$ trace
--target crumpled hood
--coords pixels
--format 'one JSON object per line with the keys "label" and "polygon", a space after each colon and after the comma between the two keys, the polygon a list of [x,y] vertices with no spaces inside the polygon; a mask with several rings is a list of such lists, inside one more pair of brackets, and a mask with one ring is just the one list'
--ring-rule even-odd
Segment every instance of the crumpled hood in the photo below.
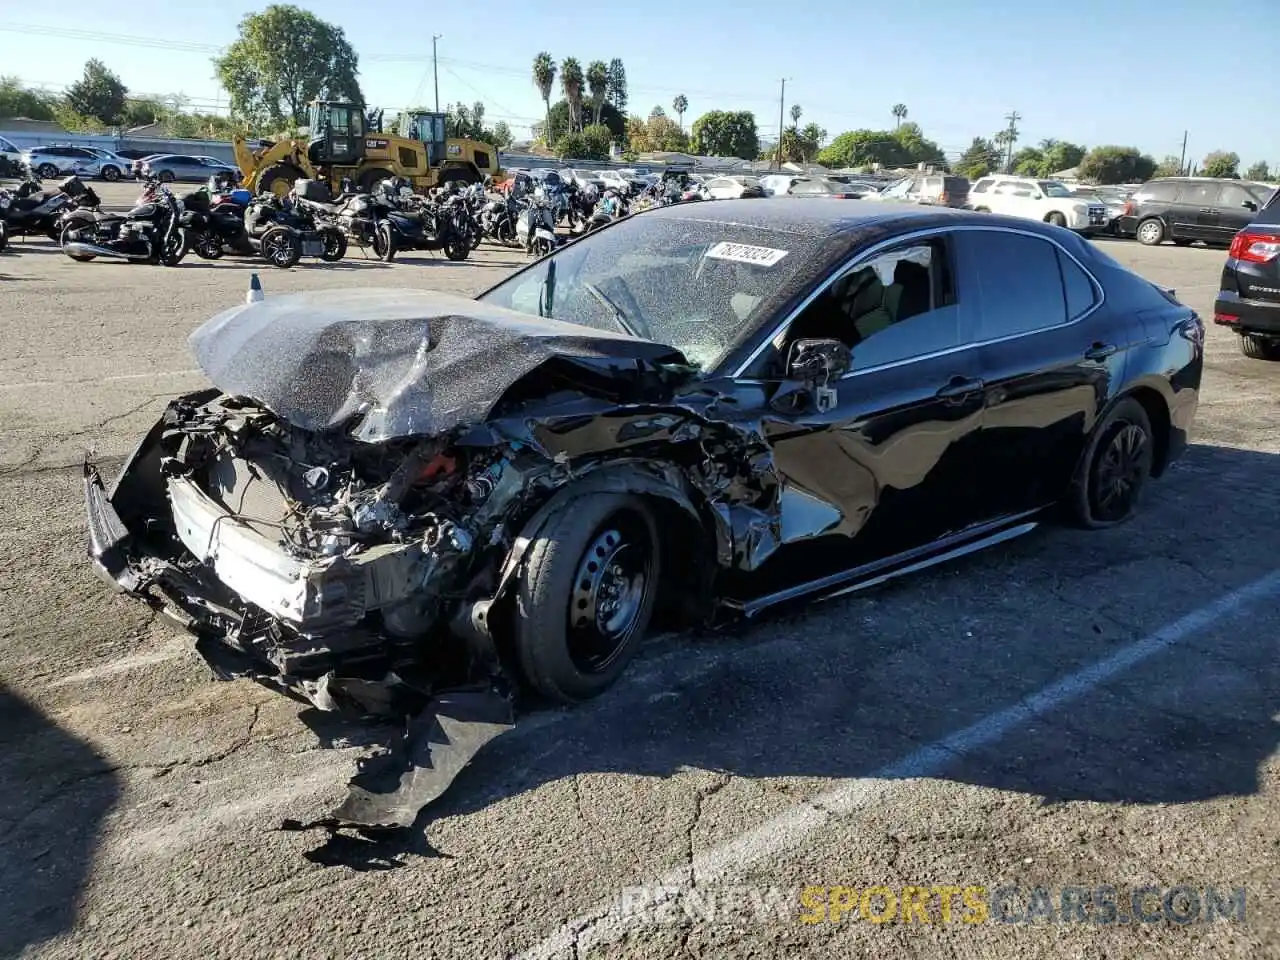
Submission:
{"label": "crumpled hood", "polygon": [[338,426],[357,414],[364,414],[351,433],[356,439],[373,442],[404,436],[436,434],[485,421],[506,389],[555,356],[634,369],[637,362],[684,363],[684,357],[674,348],[629,336],[514,312],[455,295],[408,289],[324,290],[269,297],[219,313],[191,334],[188,344],[206,376],[226,394],[250,397],[299,428],[316,431]]}

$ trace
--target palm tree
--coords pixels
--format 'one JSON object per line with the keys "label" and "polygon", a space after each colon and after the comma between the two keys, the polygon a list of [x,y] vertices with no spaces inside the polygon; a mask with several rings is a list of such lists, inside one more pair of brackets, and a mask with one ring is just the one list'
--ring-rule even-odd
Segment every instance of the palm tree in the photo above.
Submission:
{"label": "palm tree", "polygon": [[550,98],[554,85],[556,73],[556,64],[548,52],[541,52],[534,58],[532,71],[533,81],[543,99],[546,112],[546,125],[543,138],[545,146],[550,147],[552,135],[550,108]]}
{"label": "palm tree", "polygon": [[[827,131],[811,121],[800,133],[802,149],[806,146],[810,147],[815,157],[822,146],[827,136]],[[805,156],[805,162],[811,162],[812,157]]]}
{"label": "palm tree", "polygon": [[576,58],[570,57],[562,60],[560,73],[562,90],[569,107],[570,125],[570,132],[576,129],[581,129],[581,113],[583,88],[585,80],[582,68]]}
{"label": "palm tree", "polygon": [[601,115],[602,109],[608,89],[610,76],[608,66],[602,61],[597,60],[590,63],[586,72],[586,80],[589,91],[594,112],[594,121],[597,125],[601,123]]}
{"label": "palm tree", "polygon": [[897,103],[892,108],[892,113],[896,120],[895,127],[900,126],[902,122],[908,115],[908,109],[906,105],[902,103]]}
{"label": "palm tree", "polygon": [[683,94],[679,94],[673,100],[672,104],[673,110],[677,115],[680,128],[683,132],[683,115],[686,111],[688,107],[688,98]]}
{"label": "palm tree", "polygon": [[798,122],[803,113],[803,110],[801,106],[797,104],[793,104],[789,111],[794,127],[798,128]]}

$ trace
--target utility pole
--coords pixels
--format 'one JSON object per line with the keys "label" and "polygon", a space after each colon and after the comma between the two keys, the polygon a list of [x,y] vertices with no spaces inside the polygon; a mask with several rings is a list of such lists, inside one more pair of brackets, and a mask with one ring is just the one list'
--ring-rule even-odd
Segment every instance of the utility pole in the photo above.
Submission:
{"label": "utility pole", "polygon": [[781,88],[779,112],[779,130],[776,154],[778,169],[781,170],[782,164],[782,141],[785,106],[785,86],[788,78],[781,78]]}
{"label": "utility pole", "polygon": [[1013,149],[1017,134],[1016,122],[1023,117],[1014,110],[1004,118],[1010,123],[1007,129],[1008,138],[1006,167],[1005,167],[1006,173],[1011,173]]}
{"label": "utility pole", "polygon": [[435,111],[439,113],[439,98],[438,81],[437,58],[437,41],[442,38],[442,35],[433,35],[432,39],[433,55],[432,53],[433,76],[435,96]]}
{"label": "utility pole", "polygon": [[1184,130],[1184,137],[1182,143],[1179,166],[1179,175],[1181,176],[1185,174],[1185,160],[1188,135],[1188,131]]}

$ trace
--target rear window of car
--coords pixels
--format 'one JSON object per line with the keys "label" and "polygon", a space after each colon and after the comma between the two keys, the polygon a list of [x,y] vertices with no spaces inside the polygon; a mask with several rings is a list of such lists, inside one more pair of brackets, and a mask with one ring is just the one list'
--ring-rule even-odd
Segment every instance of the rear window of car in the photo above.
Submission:
{"label": "rear window of car", "polygon": [[945,188],[947,193],[951,194],[968,193],[970,186],[968,179],[961,177],[947,177],[945,180]]}

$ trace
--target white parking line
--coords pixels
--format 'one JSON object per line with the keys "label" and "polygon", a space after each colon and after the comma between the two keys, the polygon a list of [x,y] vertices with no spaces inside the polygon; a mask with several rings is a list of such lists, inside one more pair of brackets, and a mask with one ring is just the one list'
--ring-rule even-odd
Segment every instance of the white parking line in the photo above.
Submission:
{"label": "white parking line", "polygon": [[53,387],[77,387],[87,385],[139,380],[203,375],[203,370],[193,369],[119,375],[81,380],[45,380],[0,384],[0,390],[20,390]]}
{"label": "white parking line", "polygon": [[[900,780],[936,776],[958,759],[992,743],[1025,723],[1082,696],[1130,668],[1254,602],[1280,593],[1279,569],[1187,615],[1148,636],[1122,648],[1105,659],[1072,674],[1013,705],[887,765],[867,777],[842,781],[835,788],[789,809],[753,829],[694,856],[693,862],[671,870],[654,885],[646,880],[646,909],[665,896],[676,901],[698,884],[716,881],[750,864],[797,849],[830,820],[868,806]],[[617,942],[644,918],[642,912],[623,913],[620,895],[563,925],[544,940],[519,955],[519,960],[546,960],[584,955],[591,947]]]}

